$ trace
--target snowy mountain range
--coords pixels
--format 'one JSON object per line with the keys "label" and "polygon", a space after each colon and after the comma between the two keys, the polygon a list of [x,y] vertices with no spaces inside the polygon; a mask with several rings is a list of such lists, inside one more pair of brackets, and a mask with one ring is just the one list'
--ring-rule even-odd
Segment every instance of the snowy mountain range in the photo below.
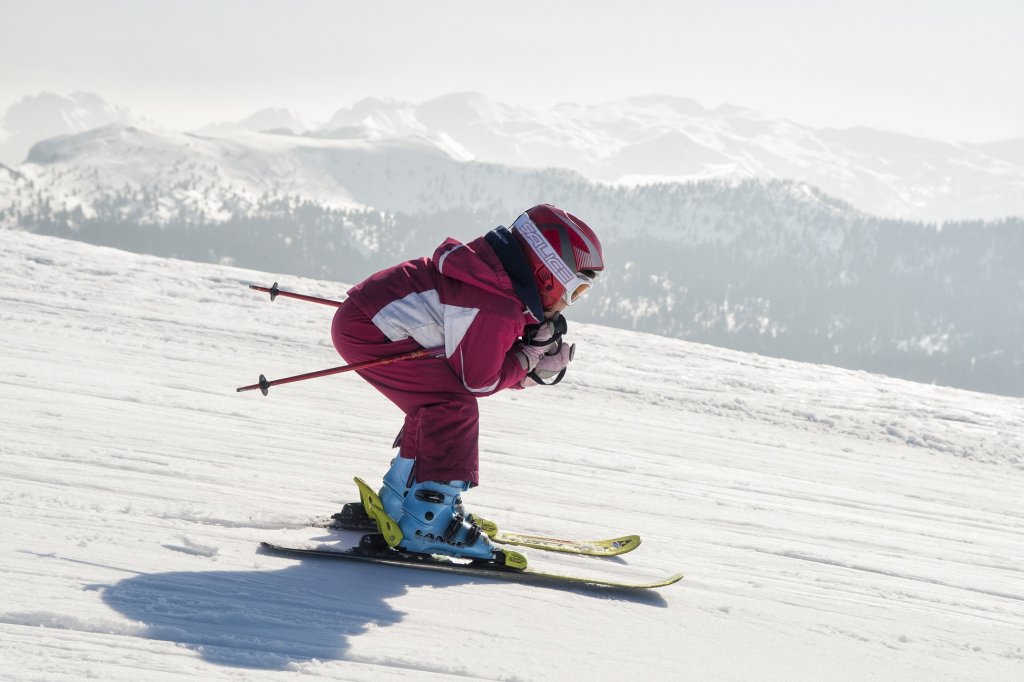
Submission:
{"label": "snowy mountain range", "polygon": [[[942,226],[876,217],[805,182],[762,178],[640,184],[594,182],[578,171],[466,160],[467,133],[442,139],[419,121],[460,120],[456,110],[485,100],[455,95],[412,109],[370,102],[340,112],[321,130],[300,135],[277,125],[295,119],[288,111],[270,111],[256,120],[275,126],[272,132],[239,131],[192,133],[118,123],[42,141],[31,148],[25,163],[0,167],[0,227],[29,230],[142,252],[253,267],[286,274],[353,281],[400,260],[429,253],[447,235],[467,240],[498,224],[507,224],[524,208],[543,201],[559,203],[598,227],[612,264],[581,319],[739,349],[999,393],[1024,396],[1024,219],[946,222]],[[510,140],[512,115],[495,104],[486,120],[503,120]],[[542,144],[543,135],[523,129],[523,145]],[[1011,158],[1013,146],[999,147]]]}
{"label": "snowy mountain range", "polygon": [[1024,214],[1024,160],[1020,154],[1022,139],[981,145],[927,139],[865,128],[841,129],[814,128],[786,120],[773,120],[753,110],[727,105],[708,110],[693,100],[666,96],[637,97],[595,105],[559,104],[547,107],[498,103],[476,93],[459,93],[418,104],[369,98],[337,113],[323,127],[325,134],[366,139],[388,139],[419,134],[461,158],[534,168],[553,167],[574,169],[595,180],[625,184],[712,179],[787,179],[809,183],[874,215],[922,220],[997,218]]}
{"label": "snowy mountain range", "polygon": [[[570,323],[577,356],[560,386],[498,393],[481,401],[481,485],[465,495],[466,508],[511,529],[557,536],[598,537],[634,532],[644,537],[638,550],[613,560],[526,551],[534,568],[634,580],[682,570],[681,583],[647,594],[561,590],[407,569],[271,556],[257,550],[261,540],[325,548],[347,548],[358,535],[308,527],[310,516],[332,513],[355,496],[354,475],[376,485],[386,468],[401,413],[353,373],[277,387],[267,397],[233,390],[265,371],[270,378],[340,364],[329,338],[332,308],[254,294],[246,283],[267,283],[278,274],[140,255],[47,236],[0,232],[0,334],[4,360],[0,383],[0,660],[4,679],[199,680],[468,680],[676,680],[834,682],[1020,681],[1024,672],[1024,515],[1024,401],[771,358],[597,325]],[[333,298],[344,296],[345,283],[291,278],[293,290]]]}
{"label": "snowy mountain range", "polygon": [[[756,111],[731,105],[709,109],[690,99],[665,96],[636,97],[593,105],[561,103],[548,106],[500,103],[477,93],[455,93],[417,104],[387,99],[366,99],[338,111],[321,125],[289,109],[270,107],[238,121],[213,123],[194,132],[216,135],[240,131],[273,131],[375,143],[416,139],[456,159],[535,169],[560,168],[574,170],[595,181],[628,185],[700,180],[784,179],[807,183],[876,216],[929,221],[992,219],[1024,215],[1024,139],[976,144],[930,139],[866,128],[837,129],[812,127],[786,120],[772,119]],[[79,132],[108,123],[136,125],[140,122],[125,109],[108,104],[95,95],[78,94],[67,97],[46,93],[26,98],[9,109],[2,122],[9,139],[0,146],[0,162],[13,166],[23,161],[30,141]]]}

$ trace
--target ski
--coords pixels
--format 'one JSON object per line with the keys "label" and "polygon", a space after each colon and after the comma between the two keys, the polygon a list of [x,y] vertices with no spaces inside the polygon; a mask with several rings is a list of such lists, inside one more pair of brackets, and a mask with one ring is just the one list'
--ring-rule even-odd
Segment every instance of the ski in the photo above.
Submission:
{"label": "ski", "polygon": [[671,585],[682,579],[682,574],[671,575],[659,580],[644,582],[633,582],[575,575],[568,575],[538,571],[529,568],[521,569],[510,568],[494,563],[480,562],[462,563],[440,555],[415,554],[389,548],[379,534],[369,534],[363,536],[359,546],[340,550],[330,549],[284,546],[262,541],[261,546],[264,550],[281,555],[313,557],[409,567],[479,577],[491,578],[515,582],[572,588],[601,588],[625,590],[650,589]]}
{"label": "ski", "polygon": [[[610,539],[584,540],[564,539],[502,530],[492,521],[475,517],[475,523],[495,542],[501,544],[519,546],[540,550],[601,557],[617,556],[635,550],[641,543],[641,538],[635,534]],[[330,516],[315,517],[311,522],[310,526],[339,530],[373,533],[378,531],[376,522],[365,513],[362,503],[357,502],[344,504],[342,511]]]}

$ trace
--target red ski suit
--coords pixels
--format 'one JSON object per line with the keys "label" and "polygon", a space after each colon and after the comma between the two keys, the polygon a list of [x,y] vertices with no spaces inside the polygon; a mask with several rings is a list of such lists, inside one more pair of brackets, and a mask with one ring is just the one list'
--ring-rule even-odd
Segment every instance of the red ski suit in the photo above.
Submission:
{"label": "red ski suit", "polygon": [[527,325],[539,323],[543,314],[538,303],[526,306],[521,298],[522,289],[506,269],[513,240],[493,242],[496,231],[465,244],[449,238],[437,248],[433,257],[408,261],[375,274],[348,291],[348,296],[333,318],[332,339],[339,354],[349,363],[378,359],[422,348],[444,347],[444,357],[412,359],[357,372],[405,413],[400,455],[417,460],[416,480],[463,480],[479,483],[477,398],[508,388],[518,388],[526,375],[513,350]]}

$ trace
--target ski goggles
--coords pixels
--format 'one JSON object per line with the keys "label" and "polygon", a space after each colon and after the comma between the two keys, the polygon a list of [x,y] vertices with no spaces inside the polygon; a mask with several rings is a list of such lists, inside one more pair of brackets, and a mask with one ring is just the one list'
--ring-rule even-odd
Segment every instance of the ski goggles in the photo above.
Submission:
{"label": "ski goggles", "polygon": [[540,231],[532,220],[524,213],[514,222],[513,227],[525,240],[534,252],[542,261],[555,278],[563,287],[562,299],[567,305],[571,305],[578,301],[592,286],[596,278],[596,271],[590,271],[574,272],[555,251],[551,244]]}
{"label": "ski goggles", "polygon": [[566,286],[562,296],[567,305],[571,305],[578,301],[580,297],[588,291],[592,286],[596,278],[596,271],[588,271],[586,272],[579,272],[575,273],[575,282],[572,287]]}

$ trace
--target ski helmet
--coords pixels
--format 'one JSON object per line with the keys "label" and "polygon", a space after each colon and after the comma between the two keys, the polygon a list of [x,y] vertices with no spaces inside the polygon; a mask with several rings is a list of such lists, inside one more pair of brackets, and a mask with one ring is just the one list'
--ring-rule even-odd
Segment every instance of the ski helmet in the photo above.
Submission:
{"label": "ski helmet", "polygon": [[591,286],[598,273],[604,269],[603,254],[601,244],[593,230],[577,217],[550,204],[541,204],[529,209],[517,218],[512,227],[512,232],[516,235],[533,273],[544,309],[548,310],[554,307],[561,298],[568,305],[575,303]]}

